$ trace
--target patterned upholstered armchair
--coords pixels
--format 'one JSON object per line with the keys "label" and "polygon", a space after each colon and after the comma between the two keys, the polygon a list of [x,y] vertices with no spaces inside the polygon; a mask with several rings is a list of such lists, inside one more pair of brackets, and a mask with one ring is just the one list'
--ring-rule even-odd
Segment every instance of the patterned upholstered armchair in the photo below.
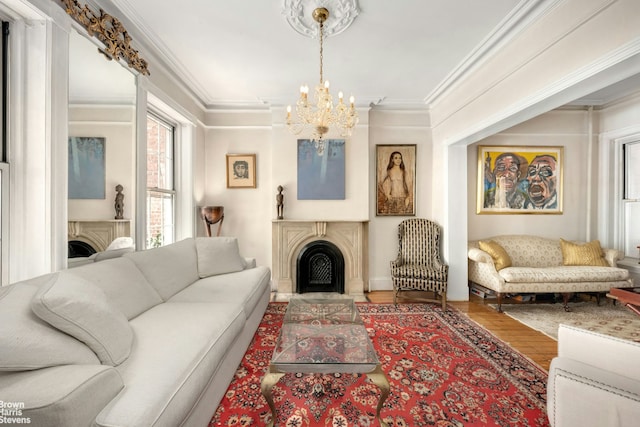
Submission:
{"label": "patterned upholstered armchair", "polygon": [[402,291],[425,291],[433,293],[433,298],[415,298],[415,299],[432,302],[441,302],[443,310],[446,309],[446,298],[448,274],[448,266],[441,261],[440,252],[440,237],[441,231],[439,225],[427,219],[415,218],[402,221],[398,227],[399,246],[397,259],[391,262],[391,273],[394,291],[394,305]]}

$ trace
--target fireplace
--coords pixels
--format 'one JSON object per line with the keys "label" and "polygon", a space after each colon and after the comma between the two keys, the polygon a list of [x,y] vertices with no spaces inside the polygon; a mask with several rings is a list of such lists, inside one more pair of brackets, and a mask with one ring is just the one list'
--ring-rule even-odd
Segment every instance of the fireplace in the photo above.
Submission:
{"label": "fireplace", "polygon": [[[335,291],[360,298],[364,298],[365,285],[368,281],[368,221],[346,221],[298,220],[273,220],[272,225],[272,279],[273,285],[279,296],[284,297],[299,292],[300,274],[298,261],[303,251],[310,244],[314,242],[328,242],[320,245],[335,247],[342,257],[343,261],[343,268],[337,267],[344,271],[342,290]],[[322,264],[326,261],[320,257],[318,263]]]}
{"label": "fireplace", "polygon": [[297,260],[296,293],[319,292],[329,292],[344,293],[344,258],[340,250],[333,244],[325,240],[317,240],[309,243],[300,251]]}

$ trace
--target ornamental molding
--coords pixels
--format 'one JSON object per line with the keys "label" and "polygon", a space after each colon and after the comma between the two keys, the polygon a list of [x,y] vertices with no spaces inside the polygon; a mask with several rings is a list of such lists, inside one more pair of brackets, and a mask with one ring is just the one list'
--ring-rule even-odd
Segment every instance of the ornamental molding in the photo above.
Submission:
{"label": "ornamental molding", "polygon": [[284,3],[282,12],[285,16],[289,24],[295,31],[304,36],[317,39],[319,36],[319,31],[318,24],[314,19],[312,15],[314,10],[318,8],[323,7],[329,10],[329,17],[323,25],[324,38],[339,34],[348,28],[359,14],[360,10],[357,4],[357,0],[284,0]]}
{"label": "ornamental molding", "polygon": [[65,11],[69,15],[77,22],[84,27],[89,35],[99,40],[105,47],[98,50],[105,55],[108,59],[124,60],[130,68],[135,69],[143,75],[149,75],[148,66],[147,61],[141,58],[136,50],[131,47],[131,38],[121,22],[116,18],[100,9],[98,14],[92,11],[87,5],[81,6],[77,0],[60,0],[64,5]]}

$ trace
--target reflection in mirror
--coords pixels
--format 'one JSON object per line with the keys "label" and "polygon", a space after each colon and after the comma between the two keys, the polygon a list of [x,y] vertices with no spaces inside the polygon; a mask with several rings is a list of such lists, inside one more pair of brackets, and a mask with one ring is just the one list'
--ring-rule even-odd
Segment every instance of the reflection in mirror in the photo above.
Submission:
{"label": "reflection in mirror", "polygon": [[[99,51],[96,43],[75,31],[71,31],[69,57],[69,147],[68,156],[69,168],[68,233],[69,247],[89,246],[96,252],[106,251],[116,238],[135,236],[135,193],[136,111],[136,85],[134,75],[123,65],[115,61],[110,61]],[[81,256],[69,260],[69,267],[91,260]],[[115,188],[119,186],[123,187],[119,193]],[[114,219],[122,214],[123,219]]]}

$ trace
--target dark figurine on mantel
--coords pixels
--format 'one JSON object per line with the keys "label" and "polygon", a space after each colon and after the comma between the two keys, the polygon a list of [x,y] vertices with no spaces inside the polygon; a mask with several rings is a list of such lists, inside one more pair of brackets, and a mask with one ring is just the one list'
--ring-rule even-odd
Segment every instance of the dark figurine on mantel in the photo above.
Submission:
{"label": "dark figurine on mantel", "polygon": [[281,185],[277,187],[278,193],[276,197],[277,203],[277,219],[282,220],[283,218],[284,199],[284,195],[282,193],[284,189]]}
{"label": "dark figurine on mantel", "polygon": [[115,219],[123,219],[124,207],[124,194],[122,193],[123,189],[122,185],[118,184],[115,188],[116,192],[115,203]]}

